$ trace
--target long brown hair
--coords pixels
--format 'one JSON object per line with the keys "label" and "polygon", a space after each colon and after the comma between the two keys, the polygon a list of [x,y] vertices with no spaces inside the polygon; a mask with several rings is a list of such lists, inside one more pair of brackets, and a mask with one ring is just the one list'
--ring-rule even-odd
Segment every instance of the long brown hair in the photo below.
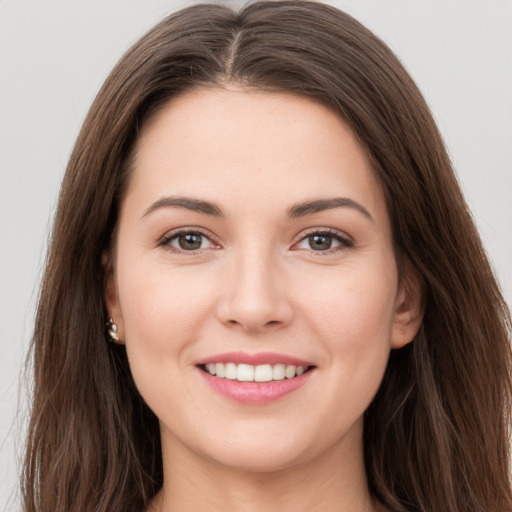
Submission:
{"label": "long brown hair", "polygon": [[313,1],[253,2],[237,12],[225,6],[208,4],[192,6],[167,17],[132,47],[117,64],[94,101],[74,147],[63,183],[37,313],[33,343],[35,384],[22,487],[25,511],[65,512],[74,511],[141,511],[162,485],[163,478],[158,421],[135,390],[124,348],[108,342],[105,335],[104,270],[100,259],[112,242],[119,207],[130,173],[131,150],[146,120],[171,98],[196,86],[220,87],[229,82],[263,90],[299,94],[328,106],[345,120],[366,148],[387,200],[398,264],[412,266],[425,282],[425,317],[417,338],[403,349],[392,351],[383,382],[365,416],[364,448],[368,483],[372,495],[393,511],[483,512],[512,510],[509,470],[509,439],[511,384],[510,318],[457,182],[439,132],[416,85],[387,46],[353,18],[333,8]]}

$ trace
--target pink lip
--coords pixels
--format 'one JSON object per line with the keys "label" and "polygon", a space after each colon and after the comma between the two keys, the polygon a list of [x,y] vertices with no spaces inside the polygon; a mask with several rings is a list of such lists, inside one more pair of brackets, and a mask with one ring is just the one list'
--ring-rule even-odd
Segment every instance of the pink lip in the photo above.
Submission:
{"label": "pink lip", "polygon": [[261,382],[241,382],[224,378],[220,378],[213,376],[197,367],[198,371],[212,389],[222,395],[235,401],[247,404],[263,404],[271,402],[280,398],[296,390],[306,383],[311,375],[315,372],[313,369],[299,376],[289,379],[284,379],[279,381]]}
{"label": "pink lip", "polygon": [[257,365],[268,364],[272,365],[279,364],[308,367],[313,365],[312,363],[295,357],[276,353],[265,352],[254,354],[250,354],[242,352],[229,352],[206,358],[196,362],[196,365],[204,365],[210,363],[225,363],[232,362],[236,364],[248,364],[256,366]]}

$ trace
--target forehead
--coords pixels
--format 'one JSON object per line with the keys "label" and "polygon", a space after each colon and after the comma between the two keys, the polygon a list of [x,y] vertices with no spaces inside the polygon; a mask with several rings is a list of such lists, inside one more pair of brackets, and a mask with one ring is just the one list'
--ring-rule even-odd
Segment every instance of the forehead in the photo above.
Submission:
{"label": "forehead", "polygon": [[160,196],[177,194],[198,195],[216,202],[224,200],[244,206],[257,203],[258,196],[265,195],[273,204],[343,194],[365,202],[370,209],[383,209],[382,191],[375,178],[364,149],[346,123],[330,109],[306,98],[284,93],[256,91],[232,87],[227,89],[197,89],[172,99],[145,126],[135,148],[134,172],[127,196],[136,193],[147,201],[153,201]]}

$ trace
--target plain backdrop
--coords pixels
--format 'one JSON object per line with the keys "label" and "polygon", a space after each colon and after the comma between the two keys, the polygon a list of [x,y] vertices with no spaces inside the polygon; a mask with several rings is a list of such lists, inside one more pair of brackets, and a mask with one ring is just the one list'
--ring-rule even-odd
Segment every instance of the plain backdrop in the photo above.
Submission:
{"label": "plain backdrop", "polygon": [[[0,0],[0,392],[0,511],[20,510],[16,488],[19,470],[17,464],[24,434],[27,398],[31,380],[21,373],[31,334],[35,305],[55,203],[64,169],[80,125],[95,94],[111,68],[127,47],[165,15],[194,2],[187,1],[143,0]],[[341,0],[328,2],[348,11],[383,38],[398,55],[418,83],[430,105],[445,139],[463,188],[508,301],[512,302],[512,2],[508,0]]]}

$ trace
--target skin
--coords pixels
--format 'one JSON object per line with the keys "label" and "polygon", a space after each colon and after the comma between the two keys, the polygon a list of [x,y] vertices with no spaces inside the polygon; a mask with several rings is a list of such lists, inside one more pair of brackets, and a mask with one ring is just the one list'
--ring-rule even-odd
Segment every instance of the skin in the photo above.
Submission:
{"label": "skin", "polygon": [[[164,469],[164,486],[148,510],[176,511],[225,510],[233,511],[290,510],[363,512],[378,509],[368,493],[362,451],[363,414],[379,387],[391,349],[401,347],[414,338],[421,321],[420,286],[412,274],[399,280],[393,250],[390,223],[383,195],[363,149],[345,123],[332,111],[307,99],[282,93],[257,92],[231,86],[221,89],[198,89],[170,101],[145,127],[136,146],[134,173],[122,204],[112,272],[108,280],[106,299],[109,311],[119,328],[119,338],[125,343],[133,376],[142,396],[160,420]],[[316,366],[304,386],[268,404],[245,404],[231,400],[209,388],[196,365],[197,360],[232,351],[280,353],[311,361]],[[334,198],[349,198],[367,211],[348,205],[290,217],[289,209],[300,202]],[[210,215],[178,206],[154,206],[160,199],[172,196],[184,196],[214,203],[224,215]],[[198,250],[183,249],[174,233],[179,227],[204,233]],[[323,251],[308,238],[312,233],[324,233],[322,240],[331,247]]]}

